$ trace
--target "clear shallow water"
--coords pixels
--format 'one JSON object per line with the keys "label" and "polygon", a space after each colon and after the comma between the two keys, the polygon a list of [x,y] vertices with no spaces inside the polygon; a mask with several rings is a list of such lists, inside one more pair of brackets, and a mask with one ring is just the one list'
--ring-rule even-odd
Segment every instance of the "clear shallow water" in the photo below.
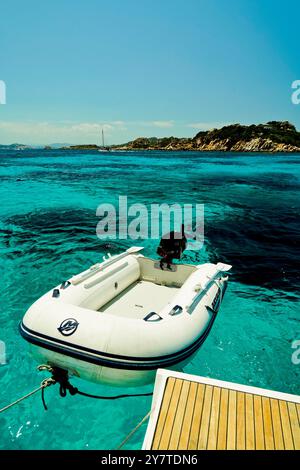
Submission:
{"label": "clear shallow water", "polygon": [[[210,335],[201,349],[184,371],[191,373],[293,393],[300,394],[300,367],[291,363],[291,341],[300,338],[299,310],[300,222],[300,155],[247,155],[208,153],[115,153],[104,155],[97,153],[42,151],[0,152],[0,235],[2,296],[0,307],[0,339],[6,342],[8,364],[0,367],[0,407],[35,388],[45,376],[35,371],[36,363],[28,356],[26,343],[18,334],[18,324],[26,310],[40,295],[64,279],[98,261],[108,249],[114,255],[129,246],[128,242],[109,241],[105,243],[96,237],[96,207],[103,202],[116,203],[119,195],[128,195],[129,203],[205,203],[205,246],[201,253],[187,252],[185,262],[222,261],[233,264],[234,270],[221,310]],[[46,390],[46,400],[50,411],[44,412],[39,394],[0,415],[0,448],[16,449],[114,449],[150,408],[151,398],[134,398],[109,402],[77,397],[58,398],[57,386]],[[73,380],[74,384],[86,391],[107,395],[126,391]],[[145,430],[144,425],[129,442],[126,448],[140,448]],[[158,240],[143,242],[146,255],[153,256]],[[139,392],[148,392],[152,387],[143,387]]]}

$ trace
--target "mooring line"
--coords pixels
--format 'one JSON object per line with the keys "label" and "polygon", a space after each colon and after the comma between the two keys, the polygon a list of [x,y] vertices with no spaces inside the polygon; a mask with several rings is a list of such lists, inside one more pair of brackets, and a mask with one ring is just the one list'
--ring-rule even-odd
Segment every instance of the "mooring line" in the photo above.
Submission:
{"label": "mooring line", "polygon": [[116,450],[120,450],[132,436],[142,425],[149,417],[151,413],[151,409],[137,425],[126,437],[116,449]]}
{"label": "mooring line", "polygon": [[153,392],[137,394],[126,394],[110,396],[95,395],[80,391],[69,382],[68,371],[55,367],[43,364],[37,367],[39,371],[45,371],[50,372],[52,376],[43,380],[40,386],[27,394],[23,396],[6,406],[0,409],[0,413],[10,408],[33,395],[40,391],[42,392],[41,396],[43,405],[45,410],[48,410],[45,400],[44,392],[46,388],[50,386],[55,384],[59,384],[59,393],[61,397],[65,397],[68,391],[71,396],[78,395],[84,396],[90,398],[106,400],[113,400],[134,397],[145,397],[152,396]]}
{"label": "mooring line", "polygon": [[40,386],[27,394],[23,396],[6,406],[0,409],[0,413],[3,412],[17,404],[33,395],[38,392],[42,390],[42,391],[47,387],[55,384],[55,382],[52,378],[48,378],[44,380],[43,380]]}

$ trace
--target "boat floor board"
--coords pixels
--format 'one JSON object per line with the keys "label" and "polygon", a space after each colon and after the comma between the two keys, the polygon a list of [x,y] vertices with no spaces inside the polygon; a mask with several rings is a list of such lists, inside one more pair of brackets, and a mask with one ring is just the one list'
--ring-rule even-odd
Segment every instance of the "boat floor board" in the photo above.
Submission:
{"label": "boat floor board", "polygon": [[113,299],[102,307],[99,311],[113,315],[134,318],[143,318],[149,313],[153,311],[158,312],[173,299],[179,288],[160,285],[147,281],[143,281],[138,281],[132,284]]}
{"label": "boat floor board", "polygon": [[195,450],[199,449],[208,450],[300,450],[300,396],[293,395],[181,373],[161,369],[157,372],[150,418],[143,446],[144,450]]}

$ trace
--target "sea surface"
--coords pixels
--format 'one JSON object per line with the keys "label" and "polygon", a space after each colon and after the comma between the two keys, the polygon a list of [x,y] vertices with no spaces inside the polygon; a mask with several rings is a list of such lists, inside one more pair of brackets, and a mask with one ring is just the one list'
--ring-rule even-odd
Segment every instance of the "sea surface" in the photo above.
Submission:
{"label": "sea surface", "polygon": [[[37,387],[48,374],[36,372],[37,365],[28,353],[27,344],[18,334],[18,325],[28,307],[44,293],[63,280],[99,261],[107,251],[114,255],[131,245],[143,244],[147,256],[154,256],[158,240],[100,240],[96,235],[96,207],[103,202],[116,204],[120,195],[127,195],[129,203],[180,203],[205,204],[205,244],[202,250],[185,252],[184,262],[221,261],[234,265],[225,299],[210,335],[191,363],[185,368],[186,372],[300,395],[300,366],[292,363],[292,342],[300,338],[299,290],[300,284],[300,155],[291,155],[202,153],[124,152],[102,154],[98,152],[37,150],[1,151],[0,155],[0,239],[1,265],[0,339],[6,343],[7,364],[0,366],[0,408]],[[44,411],[39,393],[0,415],[0,449],[114,449],[124,438],[149,411],[151,397],[106,401],[77,397],[60,398],[55,385],[44,392],[49,411]],[[90,393],[111,395],[129,391],[101,386],[74,379],[74,385]],[[141,447],[146,425],[143,425],[124,448],[137,449]],[[130,391],[144,393],[151,390],[151,385]]]}

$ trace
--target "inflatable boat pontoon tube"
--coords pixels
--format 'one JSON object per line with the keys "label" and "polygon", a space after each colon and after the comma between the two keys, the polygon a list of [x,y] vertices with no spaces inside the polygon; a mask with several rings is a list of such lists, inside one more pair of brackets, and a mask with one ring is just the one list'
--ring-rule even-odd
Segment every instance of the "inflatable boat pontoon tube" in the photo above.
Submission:
{"label": "inflatable boat pontoon tube", "polygon": [[153,382],[157,368],[180,369],[192,358],[204,341],[211,329],[225,292],[227,277],[224,273],[232,267],[221,263],[196,265],[172,264],[170,269],[161,269],[159,262],[141,255],[133,247],[132,254],[126,252],[120,255],[112,257],[63,283],[44,295],[31,306],[25,315],[20,326],[21,335],[30,343],[33,355],[39,361],[67,370],[71,374],[91,381],[118,386],[135,386]]}

